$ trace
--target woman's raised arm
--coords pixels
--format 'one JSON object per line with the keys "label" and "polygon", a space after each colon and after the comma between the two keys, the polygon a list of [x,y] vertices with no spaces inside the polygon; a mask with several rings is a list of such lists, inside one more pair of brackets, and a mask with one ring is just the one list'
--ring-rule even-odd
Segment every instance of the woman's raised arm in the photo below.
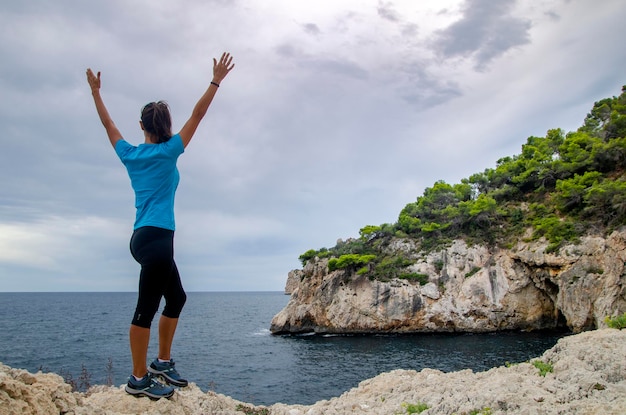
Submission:
{"label": "woman's raised arm", "polygon": [[181,137],[184,147],[187,147],[193,136],[199,124],[206,113],[222,81],[235,66],[229,53],[223,53],[219,61],[213,59],[214,63],[213,70],[213,79],[205,92],[196,104],[189,119],[182,128],[179,133]]}
{"label": "woman's raised arm", "polygon": [[101,73],[97,72],[97,77],[89,67],[86,72],[88,82],[91,88],[92,94],[97,112],[104,127],[112,146],[114,147],[118,141],[122,139],[122,135],[111,118],[103,101],[100,95],[101,78]]}

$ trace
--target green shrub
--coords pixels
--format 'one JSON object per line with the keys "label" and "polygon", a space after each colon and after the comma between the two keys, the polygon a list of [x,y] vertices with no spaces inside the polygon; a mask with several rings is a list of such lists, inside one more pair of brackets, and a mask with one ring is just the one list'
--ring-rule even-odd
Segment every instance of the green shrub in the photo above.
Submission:
{"label": "green shrub", "polygon": [[540,376],[544,376],[545,377],[547,373],[552,373],[553,371],[553,367],[550,363],[546,363],[540,360],[536,360],[532,361],[532,363],[539,371]]}
{"label": "green shrub", "polygon": [[405,409],[407,414],[418,414],[430,408],[427,404],[420,402],[419,402],[415,404],[403,403],[402,405]]}
{"label": "green shrub", "polygon": [[601,180],[602,176],[601,172],[594,171],[592,172],[586,172],[582,175],[575,175],[571,178],[557,181],[556,186],[555,202],[558,209],[562,212],[570,212],[582,209],[585,195],[590,187],[597,183]]}
{"label": "green shrub", "polygon": [[400,274],[397,278],[402,279],[413,281],[418,281],[422,286],[428,283],[429,281],[429,277],[427,274],[413,273],[408,273],[404,274]]}
{"label": "green shrub", "polygon": [[376,255],[345,254],[340,256],[339,258],[331,258],[328,263],[328,267],[330,272],[334,271],[338,269],[353,269],[360,268],[376,259]]}
{"label": "green shrub", "polygon": [[609,328],[620,329],[620,330],[626,328],[626,313],[625,313],[620,316],[612,317],[608,317],[610,316],[605,317],[604,321],[607,325]]}
{"label": "green shrub", "polygon": [[370,277],[371,279],[388,281],[394,278],[398,278],[401,274],[406,274],[405,268],[413,264],[415,261],[409,259],[401,255],[397,255],[393,256],[389,256],[385,257],[376,264]]}
{"label": "green shrub", "polygon": [[318,251],[317,251],[313,249],[309,249],[304,253],[299,256],[299,260],[301,261],[302,266],[306,265],[307,262],[317,256]]}
{"label": "green shrub", "polygon": [[534,229],[533,238],[537,239],[543,236],[552,244],[560,244],[564,241],[571,241],[576,239],[579,235],[574,223],[569,220],[563,220],[552,213],[544,216],[538,214],[533,221]]}
{"label": "green shrub", "polygon": [[601,267],[597,266],[589,266],[586,270],[587,273],[592,274],[597,274],[601,275],[605,272],[604,271]]}
{"label": "green shrub", "polygon": [[362,240],[370,240],[376,237],[380,234],[382,228],[379,226],[368,225],[360,229],[359,233]]}
{"label": "green shrub", "polygon": [[318,253],[317,257],[321,259],[322,258],[332,257],[332,252],[326,248],[322,248]]}
{"label": "green shrub", "polygon": [[328,257],[332,255],[332,252],[326,248],[322,248],[318,251],[314,250],[315,249],[310,249],[298,257],[301,262],[303,267],[310,260],[315,258],[316,257],[320,258],[324,258]]}
{"label": "green shrub", "polygon": [[469,272],[465,274],[465,278],[468,278],[472,276],[482,269],[479,267],[473,267]]}

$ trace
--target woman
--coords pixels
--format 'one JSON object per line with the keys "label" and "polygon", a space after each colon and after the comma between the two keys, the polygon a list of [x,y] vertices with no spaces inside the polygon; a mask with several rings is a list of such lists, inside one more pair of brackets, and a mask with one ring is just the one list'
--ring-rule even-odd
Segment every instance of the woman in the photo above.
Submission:
{"label": "woman", "polygon": [[[174,389],[171,385],[183,387],[189,383],[178,374],[170,354],[172,343],[180,313],[187,298],[173,257],[174,215],[174,196],[180,177],[176,166],[177,160],[189,143],[213,99],[221,82],[235,66],[229,53],[224,53],[218,61],[213,58],[213,80],[195,106],[191,115],[178,134],[171,134],[171,119],[168,105],[161,101],[149,103],[142,109],[140,125],[146,142],[136,147],[125,141],[110,116],[100,95],[100,72],[95,75],[91,69],[87,69],[87,79],[90,86],[97,112],[113,147],[127,169],[135,195],[136,216],[130,244],[131,254],[141,266],[137,306],[129,331],[133,370],[125,389],[128,393],[139,396],[145,395],[155,399],[172,396]],[[146,363],[151,322],[158,309],[161,297],[165,297],[165,306],[159,321],[159,349],[157,358],[148,367]],[[158,374],[168,383],[163,384],[156,380]]]}

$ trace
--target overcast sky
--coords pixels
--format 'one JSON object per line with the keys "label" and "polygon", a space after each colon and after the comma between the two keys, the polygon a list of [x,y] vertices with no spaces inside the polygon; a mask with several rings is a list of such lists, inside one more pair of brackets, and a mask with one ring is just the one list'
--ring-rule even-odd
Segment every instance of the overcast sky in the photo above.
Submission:
{"label": "overcast sky", "polygon": [[128,245],[134,218],[134,198],[126,171],[113,151],[96,114],[84,70],[102,71],[102,96],[125,139],[135,145],[144,141],[138,122],[142,105],[163,98],[171,107],[177,132],[212,78],[212,59],[229,50],[237,65],[222,84],[208,114],[178,164],[181,175],[176,204],[176,259],[187,291],[226,291],[283,290],[288,271],[301,266],[297,257],[308,249],[334,246],[338,238],[356,237],[362,226],[396,222],[400,210],[440,179],[452,184],[494,165],[499,158],[519,153],[528,136],[544,136],[549,129],[577,130],[595,101],[619,94],[626,81],[626,8],[623,0],[464,0],[340,0],[294,1],[290,0],[96,0],[3,1],[0,7],[0,164],[0,291],[136,291],[139,267],[130,256]]}

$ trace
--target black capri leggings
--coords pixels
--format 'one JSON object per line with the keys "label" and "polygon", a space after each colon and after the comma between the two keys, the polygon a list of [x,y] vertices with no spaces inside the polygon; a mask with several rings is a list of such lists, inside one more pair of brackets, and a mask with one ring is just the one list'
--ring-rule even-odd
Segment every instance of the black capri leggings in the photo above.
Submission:
{"label": "black capri leggings", "polygon": [[135,230],[130,241],[130,250],[133,257],[141,266],[137,304],[132,324],[149,329],[157,311],[162,297],[165,297],[165,306],[162,315],[172,318],[178,318],[186,301],[186,295],[181,283],[180,276],[173,257],[173,243],[174,231],[156,227],[145,226]]}

